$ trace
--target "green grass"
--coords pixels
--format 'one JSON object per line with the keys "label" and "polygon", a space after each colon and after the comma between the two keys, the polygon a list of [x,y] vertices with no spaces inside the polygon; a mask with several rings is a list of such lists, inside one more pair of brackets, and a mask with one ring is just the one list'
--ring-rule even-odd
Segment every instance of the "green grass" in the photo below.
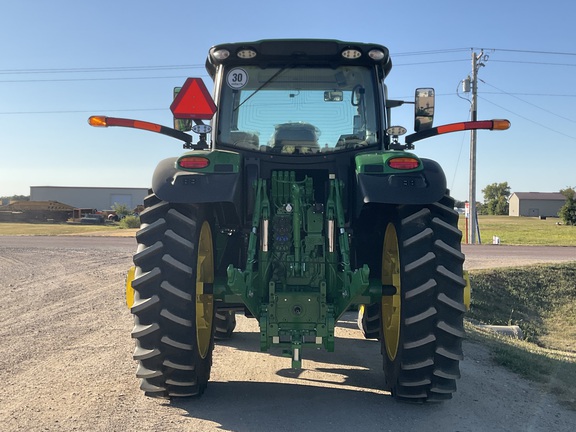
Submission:
{"label": "green grass", "polygon": [[19,223],[0,223],[0,236],[5,235],[33,235],[51,236],[66,235],[86,235],[90,233],[116,235],[126,235],[130,230],[123,230],[117,225],[100,225],[62,224]]}
{"label": "green grass", "polygon": [[[535,218],[500,216],[479,216],[480,235],[483,243],[491,245],[493,236],[499,236],[502,244],[515,245],[540,245],[563,246],[576,246],[576,226],[556,225],[561,220],[557,218],[549,218],[542,220]],[[94,226],[62,224],[37,224],[15,223],[0,223],[0,235],[53,235],[80,234],[88,232],[96,232],[117,230],[119,226]],[[465,234],[465,218],[461,217],[459,223],[460,228]]]}
{"label": "green grass", "polygon": [[[576,307],[576,262],[564,264],[536,265],[537,266],[470,271],[472,290],[472,305],[469,316],[489,324],[506,325],[517,325],[521,327],[527,340],[540,344],[547,344],[547,348],[560,349],[570,349],[576,352],[576,338],[570,341],[565,339],[566,334],[576,334],[576,318],[566,319],[571,308]],[[556,341],[552,336],[550,326],[562,324],[562,333]]]}
{"label": "green grass", "polygon": [[466,323],[467,338],[481,343],[490,349],[495,362],[524,377],[539,384],[543,390],[555,395],[561,403],[571,409],[576,411],[576,353],[546,349],[532,343],[498,335],[487,330],[483,330]]}
{"label": "green grass", "polygon": [[541,265],[528,267],[471,271],[472,299],[471,310],[467,313],[467,317],[487,324],[502,325],[517,325],[524,331],[525,341],[518,341],[469,328],[469,337],[479,339],[491,348],[495,360],[500,364],[530,379],[543,384],[547,389],[559,396],[560,400],[568,404],[572,409],[576,409],[576,262],[564,264]]}
{"label": "green grass", "polygon": [[[514,245],[539,245],[562,246],[576,246],[576,226],[571,226],[560,224],[561,220],[557,218],[549,218],[542,220],[536,218],[501,216],[485,216],[479,215],[478,222],[482,243],[491,244],[493,236],[499,236],[501,244]],[[459,223],[459,227],[465,234],[465,218],[461,217]]]}

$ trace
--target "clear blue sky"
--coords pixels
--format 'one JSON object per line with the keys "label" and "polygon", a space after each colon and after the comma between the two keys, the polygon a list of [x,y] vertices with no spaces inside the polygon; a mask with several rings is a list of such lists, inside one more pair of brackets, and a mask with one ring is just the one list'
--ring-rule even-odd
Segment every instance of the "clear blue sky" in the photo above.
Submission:
{"label": "clear blue sky", "polygon": [[[469,95],[458,94],[459,82],[471,73],[471,53],[484,49],[485,66],[480,69],[478,119],[509,118],[513,128],[504,132],[478,132],[477,199],[482,200],[481,190],[488,184],[507,181],[513,192],[553,192],[576,184],[576,89],[573,85],[576,72],[576,3],[569,0],[534,1],[486,0],[481,2],[441,1],[294,1],[286,2],[266,1],[102,0],[94,2],[75,0],[22,0],[3,3],[0,14],[0,196],[29,193],[29,186],[95,186],[148,187],[157,161],[183,152],[179,141],[148,132],[119,128],[104,129],[87,126],[88,115],[99,114],[140,119],[170,125],[172,88],[181,85],[188,76],[203,77],[210,89],[211,83],[203,67],[208,49],[214,44],[272,38],[325,38],[380,43],[390,48],[394,65],[388,80],[389,97],[412,99],[415,87],[434,87],[437,93],[435,126],[469,119]],[[444,168],[454,198],[466,200],[468,196],[470,133],[455,133],[417,143],[416,154],[437,160]],[[411,105],[395,109],[393,123],[412,128]]]}

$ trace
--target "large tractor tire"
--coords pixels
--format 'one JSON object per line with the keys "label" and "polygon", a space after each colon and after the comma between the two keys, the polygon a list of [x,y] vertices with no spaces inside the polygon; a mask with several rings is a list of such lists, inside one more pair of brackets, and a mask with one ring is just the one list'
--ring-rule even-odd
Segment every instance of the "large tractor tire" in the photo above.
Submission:
{"label": "large tractor tire", "polygon": [[361,305],[359,306],[357,322],[358,327],[362,332],[365,339],[380,339],[380,333],[381,322],[380,317],[380,304],[376,303]]}
{"label": "large tractor tire", "polygon": [[458,215],[453,208],[454,200],[446,195],[440,202],[426,206],[400,206],[392,221],[387,224],[383,241],[382,264],[382,285],[395,287],[395,294],[383,296],[381,302],[382,350],[387,387],[396,399],[415,402],[440,401],[451,398],[456,389],[456,380],[460,377],[459,362],[463,357],[461,344],[464,336],[463,317],[465,312],[463,267],[464,257],[460,248],[461,234],[458,228]]}
{"label": "large tractor tire", "polygon": [[212,229],[208,212],[201,206],[172,204],[160,200],[153,194],[145,199],[145,209],[140,216],[141,228],[137,234],[138,250],[134,257],[135,275],[132,285],[134,292],[134,302],[131,308],[135,322],[132,336],[136,342],[134,357],[138,362],[137,377],[141,379],[141,388],[148,397],[184,397],[201,395],[206,388],[210,375],[214,342],[214,311],[213,288],[214,270]]}
{"label": "large tractor tire", "polygon": [[236,326],[236,322],[235,311],[227,310],[216,310],[215,315],[215,319],[214,323],[215,329],[215,338],[221,340],[230,338]]}

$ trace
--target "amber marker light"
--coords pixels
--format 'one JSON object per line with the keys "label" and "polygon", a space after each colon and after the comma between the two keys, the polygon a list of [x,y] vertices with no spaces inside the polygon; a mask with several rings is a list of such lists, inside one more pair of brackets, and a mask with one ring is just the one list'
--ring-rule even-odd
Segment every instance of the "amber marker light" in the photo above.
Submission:
{"label": "amber marker light", "polygon": [[106,121],[108,117],[102,116],[93,116],[89,117],[88,122],[91,126],[98,127],[106,127],[108,126]]}
{"label": "amber marker light", "polygon": [[506,130],[510,128],[511,124],[509,120],[503,119],[502,120],[498,119],[499,120],[493,120],[493,130]]}
{"label": "amber marker light", "polygon": [[401,170],[409,170],[418,168],[420,164],[419,160],[414,158],[400,157],[398,158],[393,158],[388,161],[388,164],[391,168]]}
{"label": "amber marker light", "polygon": [[194,156],[182,156],[178,161],[178,167],[185,169],[197,169],[206,168],[210,164],[210,160],[206,158],[202,157]]}

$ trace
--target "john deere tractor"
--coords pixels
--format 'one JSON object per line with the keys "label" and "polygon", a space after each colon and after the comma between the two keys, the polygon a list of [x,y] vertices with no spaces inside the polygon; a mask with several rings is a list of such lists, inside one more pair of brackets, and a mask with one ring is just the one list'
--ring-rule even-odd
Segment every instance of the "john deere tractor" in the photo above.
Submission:
{"label": "john deere tractor", "polygon": [[199,78],[190,78],[176,92],[171,108],[176,121],[173,128],[137,120],[92,116],[90,125],[135,127],[168,135],[184,141],[185,154],[160,161],[153,175],[151,192],[144,204],[133,267],[127,281],[127,300],[135,322],[132,335],[136,342],[137,376],[146,395],[158,397],[183,397],[203,394],[209,380],[215,338],[231,337],[237,312],[259,321],[261,351],[275,349],[291,357],[292,368],[301,368],[303,354],[309,347],[335,351],[335,324],[349,309],[359,310],[358,322],[365,337],[380,339],[386,385],[395,398],[416,402],[445,400],[456,390],[462,347],[466,284],[457,211],[446,187],[446,178],[438,162],[411,154],[414,142],[443,133],[469,129],[508,129],[507,120],[474,121],[433,127],[434,89],[415,90],[415,132],[400,139],[407,129],[391,124],[391,110],[407,102],[388,99],[384,82],[392,66],[387,47],[376,44],[304,39],[221,44],[210,49],[205,66],[214,83],[212,95]]}

